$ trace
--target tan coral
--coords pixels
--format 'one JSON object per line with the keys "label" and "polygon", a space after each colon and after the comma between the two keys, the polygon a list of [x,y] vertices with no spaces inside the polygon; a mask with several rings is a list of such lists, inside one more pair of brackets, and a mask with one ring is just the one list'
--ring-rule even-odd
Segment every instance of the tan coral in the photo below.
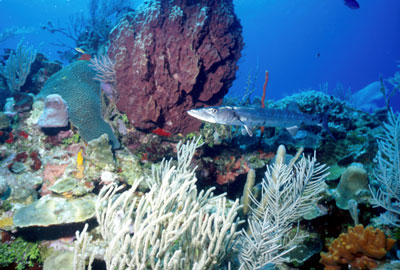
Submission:
{"label": "tan coral", "polygon": [[380,229],[375,229],[371,227],[364,228],[362,224],[349,228],[347,233],[343,233],[330,245],[328,253],[321,252],[321,258],[320,263],[325,264],[325,270],[340,270],[342,265],[349,265],[353,268],[358,269],[372,269],[378,266],[378,262],[376,260],[385,256],[387,252],[393,247],[395,240],[387,237],[385,235]]}

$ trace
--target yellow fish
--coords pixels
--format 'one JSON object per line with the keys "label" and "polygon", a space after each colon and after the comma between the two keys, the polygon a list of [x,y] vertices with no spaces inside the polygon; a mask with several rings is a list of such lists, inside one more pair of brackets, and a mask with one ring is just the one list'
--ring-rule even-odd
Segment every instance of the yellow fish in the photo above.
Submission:
{"label": "yellow fish", "polygon": [[76,178],[81,179],[84,177],[84,168],[83,161],[82,148],[78,153],[76,163],[77,169],[78,171],[75,176]]}
{"label": "yellow fish", "polygon": [[75,50],[80,53],[85,54],[87,53],[81,48],[79,47],[76,47]]}

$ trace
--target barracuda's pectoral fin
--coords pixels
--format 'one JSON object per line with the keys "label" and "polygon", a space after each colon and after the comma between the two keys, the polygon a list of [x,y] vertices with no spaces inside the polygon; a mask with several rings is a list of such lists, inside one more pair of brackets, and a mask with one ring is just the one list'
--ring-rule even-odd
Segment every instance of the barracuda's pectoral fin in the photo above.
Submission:
{"label": "barracuda's pectoral fin", "polygon": [[294,126],[292,127],[287,127],[286,129],[292,137],[296,136],[297,132],[298,132],[299,128],[298,126]]}
{"label": "barracuda's pectoral fin", "polygon": [[250,127],[246,125],[245,124],[241,130],[242,134],[243,135],[248,134],[251,138],[253,135],[253,129]]}

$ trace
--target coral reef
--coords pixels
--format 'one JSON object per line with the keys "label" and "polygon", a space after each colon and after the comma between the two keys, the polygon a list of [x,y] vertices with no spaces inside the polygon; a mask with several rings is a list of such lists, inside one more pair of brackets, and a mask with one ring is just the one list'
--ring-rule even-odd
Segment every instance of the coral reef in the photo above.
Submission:
{"label": "coral reef", "polygon": [[387,238],[385,235],[380,229],[375,229],[371,227],[364,228],[363,224],[348,228],[348,233],[343,233],[335,240],[332,243],[329,247],[329,252],[327,253],[322,252],[320,262],[325,265],[325,270],[340,270],[342,265],[348,265],[356,269],[372,269],[378,266],[378,260],[384,257],[388,251],[392,248],[395,243],[395,239]]}
{"label": "coral reef", "polygon": [[69,115],[71,123],[77,127],[82,138],[87,142],[100,136],[106,132],[114,149],[118,149],[120,145],[109,124],[102,120],[100,96],[100,87],[98,83],[93,80],[95,73],[89,66],[88,61],[76,61],[55,74],[48,80],[39,94],[38,98],[44,98],[48,95],[53,94],[58,94],[65,100],[69,108]]}
{"label": "coral reef", "polygon": [[114,164],[114,160],[110,145],[108,143],[108,136],[107,134],[103,134],[103,135],[96,139],[92,140],[88,143],[88,147],[86,152],[88,160],[92,161],[94,165],[98,168],[103,169],[105,166]]}
{"label": "coral reef", "polygon": [[223,161],[222,162],[218,162],[219,164],[216,169],[217,177],[216,182],[220,185],[228,184],[234,182],[237,177],[242,174],[246,174],[249,170],[249,168],[248,164],[244,159],[243,157],[237,158],[233,156],[229,157],[228,161],[224,160],[224,156],[221,156],[219,161]]}
{"label": "coral reef", "polygon": [[[325,132],[320,127],[316,126],[309,127],[304,129],[309,134],[314,133],[324,135],[318,139],[317,145],[311,145],[313,150],[316,146],[318,160],[336,169],[338,167],[346,167],[355,162],[363,164],[365,169],[368,173],[372,172],[372,166],[376,151],[376,136],[379,131],[379,123],[377,115],[373,115],[360,111],[349,106],[343,101],[322,92],[309,90],[311,91],[303,91],[284,98],[276,102],[267,101],[266,107],[284,109],[296,102],[301,112],[318,115],[322,115],[328,111],[328,126],[336,140],[327,137]],[[293,145],[293,142],[287,141],[286,145]],[[274,140],[269,140],[269,144],[274,143]],[[305,149],[309,146],[304,145]]]}
{"label": "coral reef", "polygon": [[216,1],[204,0],[197,2],[180,0],[166,1],[145,1],[134,13],[128,13],[110,33],[110,47],[108,53],[115,62],[115,66],[117,82],[116,86],[119,97],[117,104],[118,109],[127,114],[130,121],[135,127],[142,129],[153,129],[160,127],[172,133],[186,133],[196,130],[200,125],[200,121],[194,119],[186,114],[187,109],[208,105],[219,105],[232,83],[243,44],[241,33],[241,26],[234,12],[231,0]]}
{"label": "coral reef", "polygon": [[41,53],[37,53],[34,61],[31,66],[30,72],[26,80],[25,84],[21,87],[21,91],[28,93],[38,94],[46,82],[51,76],[57,72],[62,69],[62,64],[56,61],[55,62],[51,61],[45,56]]}
{"label": "coral reef", "polygon": [[[273,103],[263,98],[258,104],[249,100],[255,85],[249,86],[241,105],[285,109],[297,102],[299,111],[319,116],[328,113],[329,126],[336,140],[331,139],[319,125],[303,127],[293,138],[285,129],[273,128],[257,129],[253,137],[243,135],[238,127],[205,123],[198,132],[187,133],[197,128],[200,123],[185,114],[188,108],[219,104],[235,76],[236,66],[242,46],[241,27],[234,14],[231,0],[215,1],[158,0],[144,1],[141,7],[125,16],[111,33],[110,47],[102,47],[112,24],[127,10],[126,1],[90,0],[93,21],[84,24],[75,41],[88,47],[79,48],[88,61],[77,61],[54,74],[62,65],[50,62],[42,54],[37,54],[24,83],[17,91],[9,91],[6,78],[0,75],[0,107],[9,98],[0,119],[0,236],[7,244],[17,235],[38,239],[46,251],[44,269],[87,269],[96,257],[91,269],[97,269],[97,263],[105,263],[108,269],[256,269],[284,268],[334,270],[346,268],[368,269],[377,266],[381,269],[397,269],[382,259],[395,242],[383,234],[398,236],[399,214],[398,156],[399,114],[384,112],[369,114],[350,107],[349,103],[316,91],[303,91]],[[385,210],[382,216],[381,230],[356,226],[333,242],[328,252],[321,255],[323,265],[316,266],[324,242],[337,235],[351,223],[371,224]],[[49,105],[61,106],[52,112],[63,119],[51,125],[39,115],[49,113]],[[375,204],[386,209],[371,208],[368,178]],[[0,62],[4,64],[8,56],[16,53],[10,49]],[[96,20],[106,23],[87,30]],[[400,75],[391,80],[397,90]],[[43,89],[33,104],[33,97],[43,85]],[[50,22],[47,29],[57,31]],[[235,107],[238,101],[226,101]],[[58,101],[48,102],[55,95]],[[376,170],[372,169],[375,156]],[[387,122],[382,128],[379,121]],[[72,234],[84,227],[81,233]],[[317,160],[330,166],[320,165]]]}

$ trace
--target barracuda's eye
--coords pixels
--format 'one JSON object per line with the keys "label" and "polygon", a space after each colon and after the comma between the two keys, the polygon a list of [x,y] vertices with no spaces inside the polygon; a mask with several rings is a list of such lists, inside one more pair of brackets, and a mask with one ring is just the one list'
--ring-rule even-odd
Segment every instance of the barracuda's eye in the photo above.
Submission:
{"label": "barracuda's eye", "polygon": [[217,113],[217,109],[215,108],[210,108],[210,113],[215,114]]}

